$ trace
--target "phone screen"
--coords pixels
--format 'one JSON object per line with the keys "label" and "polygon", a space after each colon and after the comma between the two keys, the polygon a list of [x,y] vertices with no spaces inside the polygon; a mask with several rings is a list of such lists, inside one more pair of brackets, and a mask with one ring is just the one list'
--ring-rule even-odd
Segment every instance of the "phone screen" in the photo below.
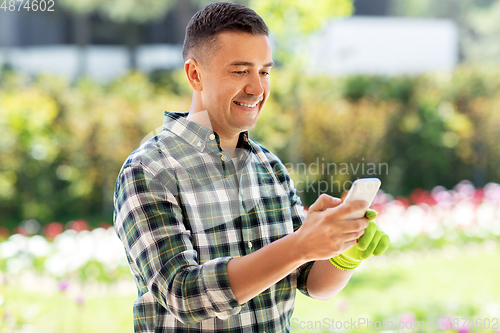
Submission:
{"label": "phone screen", "polygon": [[[359,200],[365,200],[371,205],[381,185],[381,181],[377,178],[365,178],[363,179],[359,179],[354,182],[345,199],[344,202]],[[357,212],[345,218],[348,219],[355,219],[362,218],[366,212]]]}

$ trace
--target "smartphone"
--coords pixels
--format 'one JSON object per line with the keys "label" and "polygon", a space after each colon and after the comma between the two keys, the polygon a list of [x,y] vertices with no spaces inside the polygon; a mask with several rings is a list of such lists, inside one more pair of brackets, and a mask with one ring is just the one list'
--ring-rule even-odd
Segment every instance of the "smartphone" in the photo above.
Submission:
{"label": "smartphone", "polygon": [[[381,185],[380,179],[376,178],[364,178],[355,180],[348,193],[343,203],[358,200],[365,200],[371,205]],[[352,214],[346,217],[345,220],[358,219],[364,217],[366,211],[361,211]]]}

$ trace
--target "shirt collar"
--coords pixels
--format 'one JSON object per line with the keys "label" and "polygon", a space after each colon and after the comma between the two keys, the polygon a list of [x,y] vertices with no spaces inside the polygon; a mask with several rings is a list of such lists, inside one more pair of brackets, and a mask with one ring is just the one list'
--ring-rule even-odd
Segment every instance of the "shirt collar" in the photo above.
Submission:
{"label": "shirt collar", "polygon": [[[173,112],[165,111],[164,116],[163,128],[175,134],[199,151],[203,151],[206,146],[214,146],[212,147],[220,146],[220,139],[217,133],[206,127],[200,125],[187,119],[189,112]],[[244,148],[251,149],[250,141],[248,137],[248,131],[240,132],[240,136],[237,144],[237,148]]]}

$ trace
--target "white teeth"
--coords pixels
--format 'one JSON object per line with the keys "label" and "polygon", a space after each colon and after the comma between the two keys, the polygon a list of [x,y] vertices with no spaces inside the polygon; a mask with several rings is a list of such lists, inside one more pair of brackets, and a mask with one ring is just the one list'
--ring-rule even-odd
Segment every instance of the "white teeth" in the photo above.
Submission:
{"label": "white teeth", "polygon": [[246,104],[235,101],[234,102],[234,103],[239,105],[251,108],[255,107],[258,103],[252,105],[250,104]]}

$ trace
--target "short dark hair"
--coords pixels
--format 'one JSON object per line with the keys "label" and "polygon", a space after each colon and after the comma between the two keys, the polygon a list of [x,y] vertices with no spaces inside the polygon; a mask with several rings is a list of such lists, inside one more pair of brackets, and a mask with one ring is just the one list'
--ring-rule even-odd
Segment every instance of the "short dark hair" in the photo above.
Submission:
{"label": "short dark hair", "polygon": [[192,52],[196,52],[195,50],[209,46],[215,41],[218,34],[225,31],[244,32],[250,33],[256,35],[269,35],[269,29],[261,17],[253,10],[245,6],[238,4],[226,2],[216,2],[208,5],[196,13],[191,19],[186,29],[185,38],[183,48],[183,57],[185,62]]}

